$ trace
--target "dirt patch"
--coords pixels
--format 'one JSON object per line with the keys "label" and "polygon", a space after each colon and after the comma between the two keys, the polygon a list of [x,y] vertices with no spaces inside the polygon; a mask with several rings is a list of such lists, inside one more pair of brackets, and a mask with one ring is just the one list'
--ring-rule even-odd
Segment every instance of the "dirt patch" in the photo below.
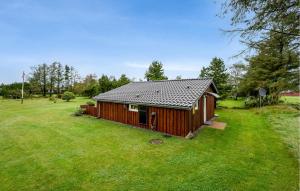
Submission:
{"label": "dirt patch", "polygon": [[224,130],[227,124],[223,122],[221,122],[213,121],[211,125],[209,125],[209,127],[217,129],[221,129]]}
{"label": "dirt patch", "polygon": [[159,139],[151,139],[149,142],[149,143],[154,144],[162,144],[163,142],[163,140]]}

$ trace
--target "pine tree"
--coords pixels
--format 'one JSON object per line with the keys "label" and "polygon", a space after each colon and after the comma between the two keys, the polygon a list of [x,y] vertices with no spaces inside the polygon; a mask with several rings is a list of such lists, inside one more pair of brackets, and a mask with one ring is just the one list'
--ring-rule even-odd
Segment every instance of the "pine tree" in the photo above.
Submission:
{"label": "pine tree", "polygon": [[202,78],[209,77],[209,72],[208,74],[209,68],[203,67],[201,68],[203,69],[201,69],[199,77]]}
{"label": "pine tree", "polygon": [[232,88],[231,92],[232,96],[234,96],[237,100],[237,98],[241,92],[240,91],[240,84],[245,75],[247,70],[247,66],[242,63],[237,63],[235,64],[234,64],[230,67],[230,71],[229,82]]}
{"label": "pine tree", "polygon": [[57,64],[56,76],[56,80],[57,84],[56,83],[57,93],[59,97],[61,93],[61,87],[63,83],[63,67],[61,63],[59,61]]}
{"label": "pine tree", "polygon": [[264,88],[269,92],[267,93],[273,97],[274,102],[278,101],[279,95],[281,91],[285,90],[294,89],[298,89],[299,83],[299,53],[293,50],[289,45],[288,40],[283,34],[273,33],[270,33],[271,39],[261,44],[257,55],[253,56],[249,58],[249,69],[242,83],[244,91],[256,96],[258,88]]}
{"label": "pine tree", "polygon": [[70,67],[67,65],[65,65],[64,76],[64,78],[65,90],[69,90],[70,82]]}
{"label": "pine tree", "polygon": [[42,88],[43,96],[46,96],[47,90],[47,85],[48,81],[47,83],[48,71],[48,67],[46,63],[43,64],[39,66],[41,71],[41,80]]}
{"label": "pine tree", "polygon": [[164,80],[169,79],[164,75],[164,71],[162,63],[158,61],[153,61],[149,67],[145,74],[145,79],[146,77],[147,81],[152,80]]}
{"label": "pine tree", "polygon": [[130,79],[124,74],[122,74],[118,80],[117,85],[117,87],[123,86],[124,85],[130,83]]}
{"label": "pine tree", "polygon": [[213,80],[221,95],[225,96],[228,92],[230,90],[230,86],[228,84],[228,79],[229,75],[227,72],[227,70],[224,63],[222,59],[216,57],[212,59],[208,68],[203,67],[200,73],[199,77],[203,78],[207,77],[209,78],[213,78]]}
{"label": "pine tree", "polygon": [[56,82],[56,78],[57,64],[55,61],[54,63],[53,63],[48,67],[49,79],[49,91],[50,97],[51,97],[54,90],[54,87]]}

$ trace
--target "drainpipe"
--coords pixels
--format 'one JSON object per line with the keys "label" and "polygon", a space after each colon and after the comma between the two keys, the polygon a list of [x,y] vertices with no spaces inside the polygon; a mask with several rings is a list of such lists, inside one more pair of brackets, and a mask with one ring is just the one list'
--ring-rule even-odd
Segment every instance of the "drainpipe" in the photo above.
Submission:
{"label": "drainpipe", "polygon": [[193,109],[189,110],[189,120],[188,118],[189,122],[189,132],[193,133],[192,132],[192,110]]}
{"label": "drainpipe", "polygon": [[192,131],[192,109],[190,110],[188,110],[188,128],[189,132],[188,133],[185,137],[187,139],[191,139],[195,136],[194,135]]}

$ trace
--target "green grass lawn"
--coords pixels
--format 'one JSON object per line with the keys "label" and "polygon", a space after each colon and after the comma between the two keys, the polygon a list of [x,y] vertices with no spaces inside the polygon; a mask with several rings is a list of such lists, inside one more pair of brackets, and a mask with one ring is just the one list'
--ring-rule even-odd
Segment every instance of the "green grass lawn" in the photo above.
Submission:
{"label": "green grass lawn", "polygon": [[217,102],[218,106],[224,107],[227,108],[244,108],[244,99],[240,98],[237,100],[231,99],[221,100]]}
{"label": "green grass lawn", "polygon": [[295,104],[300,104],[300,96],[282,96],[281,99],[282,100],[286,103]]}
{"label": "green grass lawn", "polygon": [[296,158],[300,161],[299,145],[300,141],[299,133],[300,133],[299,125],[300,121],[300,113],[296,111],[293,107],[280,104],[281,105],[274,106],[270,106],[264,107],[260,110],[260,114],[264,116],[267,121],[271,124],[271,126],[275,131],[279,133],[281,138],[286,145],[294,154]]}
{"label": "green grass lawn", "polygon": [[[26,100],[22,106],[19,101],[7,100],[0,100],[0,190],[160,190],[298,190],[299,181],[298,161],[279,131],[275,130],[265,115],[256,110],[232,109],[223,109],[216,111],[220,116],[220,120],[228,124],[225,130],[204,128],[196,138],[191,140],[175,137],[165,138],[159,133],[153,132],[87,116],[75,117],[71,115],[78,105],[87,101],[87,99],[78,98],[74,101],[53,103],[46,99]],[[165,142],[160,145],[151,145],[148,140],[158,137]]]}

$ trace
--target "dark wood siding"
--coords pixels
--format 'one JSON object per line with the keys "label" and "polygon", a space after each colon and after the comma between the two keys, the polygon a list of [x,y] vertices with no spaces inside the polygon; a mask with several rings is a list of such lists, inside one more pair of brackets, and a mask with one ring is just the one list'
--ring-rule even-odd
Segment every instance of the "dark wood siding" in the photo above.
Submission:
{"label": "dark wood siding", "polygon": [[[195,110],[194,114],[192,109],[191,113],[192,111],[192,131],[195,131],[204,124],[204,110],[203,99],[203,95],[198,101],[198,110]],[[215,103],[215,97],[209,94],[205,93],[204,95],[206,96],[206,120],[209,120],[213,118],[214,117]],[[208,88],[207,91],[212,91],[212,88]]]}
{"label": "dark wood siding", "polygon": [[214,117],[215,101],[215,97],[211,95],[207,94],[206,97],[206,105],[207,103],[206,109],[207,111],[206,112],[207,120],[209,120]]}
{"label": "dark wood siding", "polygon": [[195,110],[193,115],[193,110],[192,113],[192,131],[194,131],[198,129],[202,124],[203,126],[204,121],[202,120],[204,120],[203,107],[203,97],[201,97],[198,101],[198,110]]}
{"label": "dark wood siding", "polygon": [[[165,133],[173,135],[182,136],[186,136],[190,131],[195,132],[200,126],[204,124],[203,99],[201,96],[198,101],[198,110],[185,110],[169,108],[155,107],[147,107],[147,124],[139,124],[139,112],[129,111],[127,104],[104,102],[97,102],[98,117],[122,123],[144,128],[151,129],[151,115],[154,111],[156,115],[156,127],[154,130]],[[206,106],[207,120],[210,120],[214,115],[214,111],[215,99],[212,95],[206,94]]]}
{"label": "dark wood siding", "polygon": [[188,126],[189,128],[188,121],[188,112],[190,112],[186,110],[174,109],[170,108],[152,107],[147,107],[147,124],[145,125],[139,123],[139,112],[128,111],[128,105],[126,104],[115,103],[105,102],[98,102],[97,107],[99,112],[98,116],[105,119],[119,122],[139,127],[150,129],[151,127],[151,113],[154,112],[156,113],[156,129],[153,130],[173,135],[181,136],[185,136],[189,133]]}
{"label": "dark wood siding", "polygon": [[[150,119],[152,111],[153,112],[157,113],[156,114],[157,125],[155,130],[161,132],[173,135],[182,136],[186,136],[188,132],[187,115],[189,111],[185,110],[176,109],[168,108],[153,107],[149,107],[149,118]],[[149,120],[148,123],[148,127],[152,126],[151,125],[151,121]]]}

